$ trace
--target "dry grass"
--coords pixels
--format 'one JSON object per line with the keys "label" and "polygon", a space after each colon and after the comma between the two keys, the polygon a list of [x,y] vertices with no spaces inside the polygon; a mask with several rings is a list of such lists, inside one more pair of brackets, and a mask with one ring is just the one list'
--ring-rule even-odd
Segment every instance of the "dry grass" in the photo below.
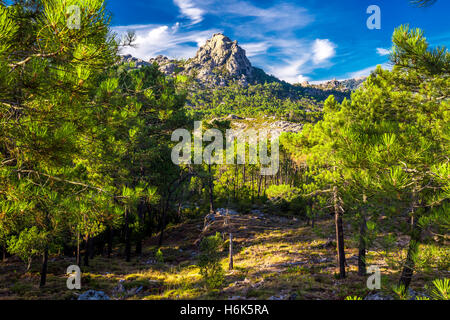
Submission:
{"label": "dry grass", "polygon": [[[74,259],[58,257],[51,259],[49,266],[48,284],[45,288],[39,289],[39,264],[35,262],[29,272],[25,273],[23,263],[14,258],[0,264],[0,299],[74,299],[79,293],[90,289],[101,290],[114,299],[266,299],[275,297],[285,299],[342,299],[350,295],[364,296],[369,292],[366,286],[366,278],[357,276],[357,248],[349,229],[346,225],[346,249],[348,278],[340,280],[336,276],[335,247],[326,245],[327,241],[334,240],[334,230],[333,221],[320,221],[314,230],[300,222],[289,218],[267,215],[262,218],[253,215],[233,216],[226,221],[220,216],[207,230],[203,230],[203,221],[197,220],[171,227],[167,231],[163,248],[164,263],[147,263],[155,257],[157,238],[149,239],[145,244],[142,256],[136,257],[128,264],[117,254],[110,259],[99,256],[91,260],[90,267],[83,267],[82,291],[71,291],[66,288],[65,268],[74,263]],[[227,271],[223,289],[209,291],[205,288],[196,265],[197,245],[202,238],[217,232],[234,234],[234,271]],[[447,246],[428,244],[422,245],[423,265],[417,272],[412,285],[413,289],[422,289],[425,284],[436,278],[448,277],[449,250]],[[391,292],[391,286],[397,282],[401,265],[393,263],[405,256],[405,248],[401,246],[388,254],[375,244],[367,254],[368,264],[380,266],[382,274],[382,290]],[[221,263],[226,271],[228,265],[226,240]],[[126,292],[116,292],[120,280]],[[134,290],[140,287],[141,291],[135,295]]]}

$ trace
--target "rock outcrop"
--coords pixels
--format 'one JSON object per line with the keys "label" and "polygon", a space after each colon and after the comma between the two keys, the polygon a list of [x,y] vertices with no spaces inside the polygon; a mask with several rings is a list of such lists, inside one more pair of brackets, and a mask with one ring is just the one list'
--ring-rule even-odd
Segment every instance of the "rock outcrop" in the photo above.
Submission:
{"label": "rock outcrop", "polygon": [[[246,55],[245,50],[239,46],[238,41],[233,41],[228,37],[221,33],[216,33],[202,46],[198,50],[195,57],[191,58],[186,61],[182,60],[176,60],[160,55],[151,59],[147,62],[140,59],[135,58],[130,55],[122,56],[122,62],[134,62],[136,69],[146,65],[158,64],[159,70],[167,76],[184,75],[188,76],[196,80],[202,86],[211,87],[226,86],[232,82],[237,82],[244,86],[251,84],[260,84],[277,82],[289,87],[289,85],[273,76],[267,74],[260,68],[253,67]],[[307,82],[299,84],[295,84],[294,87],[302,87],[305,95],[312,96],[324,101],[330,94],[334,94],[339,101],[349,96],[350,92],[356,89],[361,85],[365,78],[360,78],[341,81],[335,79],[325,83],[313,85]]]}
{"label": "rock outcrop", "polygon": [[133,63],[135,68],[140,68],[144,66],[149,66],[152,64],[150,63],[145,61],[134,57],[131,55],[125,55],[120,57],[121,59],[120,63]]}
{"label": "rock outcrop", "polygon": [[221,33],[217,33],[212,36],[212,38],[206,41],[205,45],[201,46],[194,57],[186,61],[174,60],[161,55],[151,59],[147,62],[127,55],[121,57],[121,62],[134,63],[135,67],[139,68],[145,65],[157,64],[161,72],[168,76],[173,76],[179,74],[189,76],[197,80],[200,84],[212,87],[219,86],[227,86],[231,81],[236,81],[243,85],[268,82],[282,82],[272,76],[267,75],[263,70],[253,67],[247,57],[244,49],[239,46],[237,41],[233,41],[229,38]]}
{"label": "rock outcrop", "polygon": [[200,47],[195,57],[189,60],[185,68],[184,73],[193,76],[203,82],[219,85],[224,84],[233,79],[238,80],[244,84],[249,83],[252,79],[252,75],[253,69],[250,62],[246,56],[245,50],[238,45],[237,41],[233,41],[222,33],[214,34],[212,38],[208,40],[204,46]]}
{"label": "rock outcrop", "polygon": [[182,71],[182,68],[180,68],[179,64],[176,60],[172,60],[164,56],[160,55],[159,55],[155,58],[149,59],[149,63],[152,64],[156,63],[159,67],[159,70],[166,75],[172,75]]}

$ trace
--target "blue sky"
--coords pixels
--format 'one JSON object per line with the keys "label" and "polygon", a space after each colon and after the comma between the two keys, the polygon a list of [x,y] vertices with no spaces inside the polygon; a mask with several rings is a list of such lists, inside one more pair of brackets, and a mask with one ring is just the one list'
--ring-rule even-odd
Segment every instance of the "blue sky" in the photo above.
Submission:
{"label": "blue sky", "polygon": [[[222,32],[233,40],[237,40],[246,51],[252,65],[259,67],[283,80],[293,83],[305,80],[314,81],[322,81],[335,78],[342,79],[368,75],[378,64],[387,65],[392,33],[395,27],[406,23],[423,29],[427,38],[432,46],[443,45],[450,47],[450,30],[449,26],[450,0],[438,0],[434,6],[426,8],[418,8],[410,5],[408,0],[329,0],[325,1],[311,0],[249,0],[245,1],[231,0],[153,0],[139,1],[107,0],[107,8],[111,12],[114,31],[120,34],[128,30],[135,30],[137,35],[136,49],[127,48],[122,51],[146,60],[159,54],[163,54],[172,58],[186,58],[193,57],[200,46],[215,33]],[[366,23],[371,14],[366,12],[369,5],[378,5],[381,11],[381,29],[369,30]]]}

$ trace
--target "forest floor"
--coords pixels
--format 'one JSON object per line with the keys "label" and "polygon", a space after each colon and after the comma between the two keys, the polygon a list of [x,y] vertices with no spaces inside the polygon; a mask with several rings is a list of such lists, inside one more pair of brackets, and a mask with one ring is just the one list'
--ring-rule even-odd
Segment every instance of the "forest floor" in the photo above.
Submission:
{"label": "forest floor", "polygon": [[[219,215],[205,230],[203,218],[168,227],[162,248],[164,262],[155,262],[157,236],[144,242],[142,255],[133,257],[131,262],[125,262],[122,255],[115,254],[110,258],[98,256],[91,260],[89,267],[82,267],[82,290],[69,290],[66,286],[67,277],[65,273],[68,266],[75,263],[74,258],[51,256],[46,288],[39,289],[39,264],[37,260],[28,272],[24,272],[24,263],[12,257],[5,262],[0,262],[0,299],[75,299],[81,293],[90,289],[103,291],[112,299],[273,299],[344,299],[348,296],[364,297],[371,292],[367,288],[367,277],[357,276],[357,243],[355,235],[351,234],[349,225],[345,225],[346,241],[347,278],[339,280],[336,274],[336,252],[334,240],[334,224],[332,219],[318,221],[314,229],[293,217],[284,217],[266,214],[249,214],[224,217]],[[232,233],[234,238],[234,270],[228,271],[228,239],[224,244],[222,264],[226,271],[224,284],[221,289],[207,290],[197,268],[198,244],[201,238],[217,232]],[[424,292],[424,286],[439,278],[449,277],[449,263],[450,251],[448,245],[433,243],[421,245],[423,268],[419,267],[410,286],[415,290]],[[409,237],[399,237],[397,245],[398,249],[388,253],[375,244],[368,250],[367,257],[368,265],[377,265],[381,271],[381,290],[393,296],[392,287],[398,280],[402,261],[406,254]],[[114,252],[123,252],[121,247]]]}

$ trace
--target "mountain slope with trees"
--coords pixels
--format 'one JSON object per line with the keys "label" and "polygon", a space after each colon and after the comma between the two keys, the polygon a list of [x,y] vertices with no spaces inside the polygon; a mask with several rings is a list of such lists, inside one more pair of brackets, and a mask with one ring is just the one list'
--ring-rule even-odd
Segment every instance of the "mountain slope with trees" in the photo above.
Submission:
{"label": "mountain slope with trees", "polygon": [[[0,299],[17,298],[44,299],[74,299],[88,289],[103,290],[114,299],[209,298],[242,299],[315,299],[374,298],[365,285],[372,265],[383,269],[381,293],[407,300],[413,287],[419,299],[448,299],[450,169],[449,165],[450,55],[446,48],[430,48],[422,30],[402,26],[393,31],[392,71],[377,68],[354,93],[320,89],[322,97],[308,96],[304,88],[277,81],[251,84],[253,72],[238,44],[220,35],[198,53],[199,65],[193,60],[177,66],[191,72],[166,75],[161,65],[119,59],[118,52],[131,38],[119,39],[112,37],[104,1],[54,1],[14,1],[10,6],[0,2],[0,253]],[[259,125],[260,118],[271,116],[296,122],[302,129],[280,135],[279,170],[271,176],[261,174],[264,163],[240,163],[234,153],[234,164],[204,163],[175,165],[172,161],[172,133],[180,127],[192,131],[194,120],[205,120],[203,131],[215,129],[222,133],[231,127],[236,114],[256,118],[243,120]],[[83,271],[82,290],[66,292],[67,266],[78,265]],[[66,19],[67,6],[76,3],[90,19],[83,19],[79,29],[69,29]],[[205,76],[226,81],[226,85],[205,86],[194,75],[199,68]],[[248,142],[240,138],[236,146],[249,149]],[[422,288],[434,282],[435,288]]]}

